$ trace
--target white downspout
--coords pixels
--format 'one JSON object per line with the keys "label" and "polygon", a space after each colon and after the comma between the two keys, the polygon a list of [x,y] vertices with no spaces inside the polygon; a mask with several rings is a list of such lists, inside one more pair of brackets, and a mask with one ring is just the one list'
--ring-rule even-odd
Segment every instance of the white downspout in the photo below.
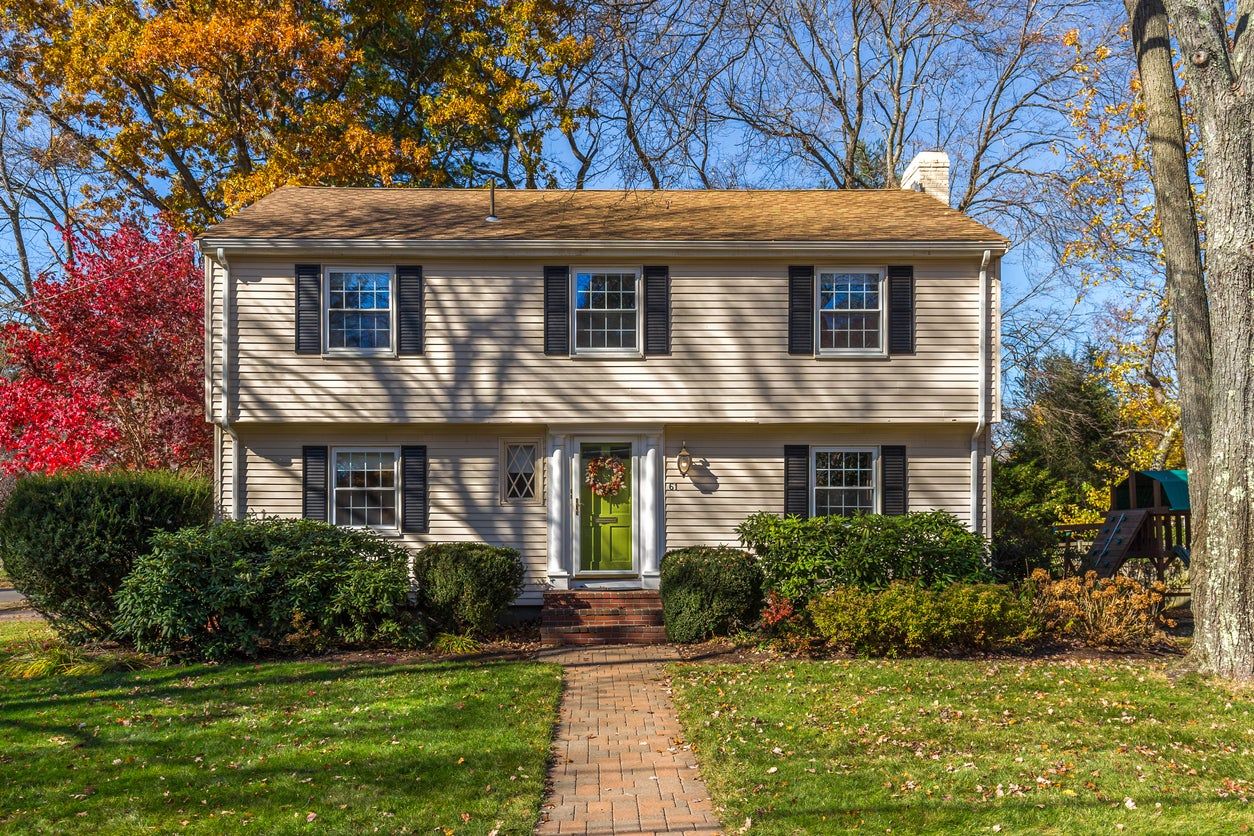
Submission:
{"label": "white downspout", "polygon": [[232,496],[230,515],[231,519],[241,519],[242,480],[241,451],[238,437],[231,425],[231,367],[232,347],[234,334],[231,314],[234,296],[229,264],[224,248],[219,247],[216,252],[216,260],[223,269],[223,285],[222,370],[221,401],[219,413],[219,424],[230,437],[232,446],[232,474],[231,478]]}
{"label": "white downspout", "polygon": [[980,442],[987,425],[988,352],[989,267],[991,260],[991,250],[984,250],[979,275],[979,349],[977,413],[976,426],[971,439],[970,462],[971,471],[970,510],[970,523],[972,531],[980,532],[982,527],[982,515]]}

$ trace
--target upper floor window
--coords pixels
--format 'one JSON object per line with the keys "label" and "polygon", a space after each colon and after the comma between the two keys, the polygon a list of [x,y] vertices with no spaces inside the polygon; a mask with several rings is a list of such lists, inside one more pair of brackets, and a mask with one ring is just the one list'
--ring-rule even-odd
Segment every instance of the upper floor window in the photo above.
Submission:
{"label": "upper floor window", "polygon": [[879,354],[883,352],[883,272],[878,270],[820,270],[816,285],[817,295],[816,327],[819,354],[839,354],[856,353]]}
{"label": "upper floor window", "polygon": [[398,528],[398,501],[397,494],[399,483],[397,472],[399,457],[395,449],[371,449],[352,448],[334,450],[334,470],[332,508],[332,523],[342,526],[394,530]]}
{"label": "upper floor window", "polygon": [[838,448],[818,447],[811,450],[812,511],[814,516],[829,515],[852,515],[862,513],[876,513],[878,508],[877,448]]}
{"label": "upper floor window", "polygon": [[392,273],[387,271],[342,269],[332,268],[327,271],[324,297],[326,301],[326,345],[329,352],[386,353],[392,351],[393,335]]}
{"label": "upper floor window", "polygon": [[574,284],[574,307],[575,354],[621,354],[634,355],[639,353],[639,274],[634,270],[575,271]]}

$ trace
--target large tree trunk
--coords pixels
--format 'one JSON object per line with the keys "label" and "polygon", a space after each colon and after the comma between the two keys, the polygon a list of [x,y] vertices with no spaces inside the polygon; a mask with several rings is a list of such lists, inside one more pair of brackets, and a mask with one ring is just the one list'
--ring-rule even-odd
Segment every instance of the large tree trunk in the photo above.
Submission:
{"label": "large tree trunk", "polygon": [[[1192,502],[1202,510],[1202,524],[1194,528],[1191,571],[1195,632],[1191,657],[1201,671],[1237,679],[1254,679],[1254,350],[1254,141],[1254,64],[1248,27],[1235,27],[1236,40],[1229,42],[1224,0],[1162,0],[1184,59],[1183,66],[1199,128],[1205,164],[1206,208],[1206,269],[1205,298],[1209,315],[1210,369],[1206,369],[1196,354],[1206,337],[1191,305],[1197,301],[1192,294],[1172,299],[1177,325],[1177,343],[1191,345],[1177,356],[1182,392],[1186,455],[1192,457],[1197,444],[1209,441],[1209,456],[1190,460]],[[1141,26],[1142,54],[1139,58],[1161,55],[1166,35],[1153,1],[1129,3],[1134,27]],[[1186,200],[1178,175],[1161,183],[1160,147],[1172,144],[1171,136],[1154,137],[1155,185],[1159,206],[1178,207]],[[1152,118],[1169,112],[1178,94],[1160,81],[1142,86]],[[1209,387],[1209,421],[1191,412],[1200,406],[1184,387],[1186,383]],[[1252,12],[1250,0],[1239,0],[1238,15]]]}

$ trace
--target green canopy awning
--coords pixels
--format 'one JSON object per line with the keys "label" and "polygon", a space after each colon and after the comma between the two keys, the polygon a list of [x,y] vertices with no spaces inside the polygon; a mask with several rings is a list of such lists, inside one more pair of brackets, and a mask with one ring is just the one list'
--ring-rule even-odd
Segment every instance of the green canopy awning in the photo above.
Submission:
{"label": "green canopy awning", "polygon": [[1152,493],[1153,487],[1149,480],[1157,481],[1160,485],[1164,502],[1171,510],[1190,510],[1187,470],[1145,470],[1136,472],[1137,480],[1137,496],[1135,502],[1130,501],[1129,490],[1129,479],[1125,479],[1115,487],[1116,510],[1153,507]]}

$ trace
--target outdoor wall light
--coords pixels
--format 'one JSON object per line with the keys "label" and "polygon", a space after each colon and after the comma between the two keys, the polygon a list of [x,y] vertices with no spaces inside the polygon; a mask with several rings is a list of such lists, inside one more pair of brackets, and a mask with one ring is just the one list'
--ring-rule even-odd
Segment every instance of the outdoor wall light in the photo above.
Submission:
{"label": "outdoor wall light", "polygon": [[681,442],[681,448],[676,458],[676,466],[678,471],[681,476],[687,476],[692,466],[692,457],[686,447],[686,442]]}

